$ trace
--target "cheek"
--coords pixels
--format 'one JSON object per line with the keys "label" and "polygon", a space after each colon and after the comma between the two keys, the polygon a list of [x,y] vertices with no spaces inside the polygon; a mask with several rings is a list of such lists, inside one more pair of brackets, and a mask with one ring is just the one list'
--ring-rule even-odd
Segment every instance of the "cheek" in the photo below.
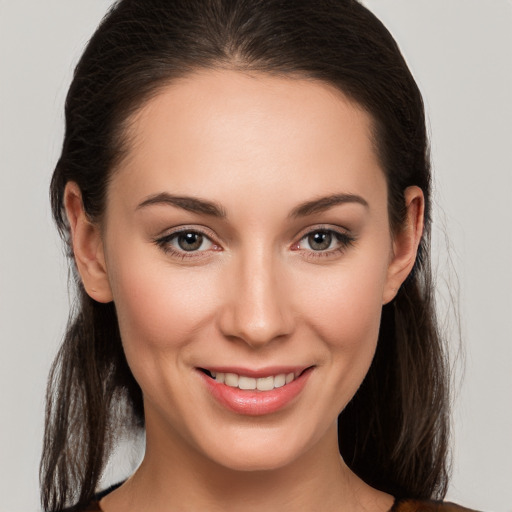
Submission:
{"label": "cheek", "polygon": [[326,372],[325,389],[329,391],[325,406],[331,411],[331,417],[337,417],[357,391],[365,377],[373,359],[378,339],[382,307],[382,293],[385,283],[387,266],[386,259],[372,258],[359,259],[340,265],[337,269],[326,274],[324,279],[309,279],[307,289],[311,292],[302,294],[301,299],[304,306],[304,316],[308,319],[309,329],[317,339],[323,340],[324,365],[331,371]]}
{"label": "cheek", "polygon": [[165,265],[160,261],[154,262],[140,254],[138,258],[131,258],[138,263],[132,265],[125,254],[111,266],[115,269],[111,280],[114,299],[123,343],[128,360],[136,361],[153,356],[156,360],[167,352],[170,356],[174,351],[188,344],[198,329],[212,317],[215,307],[215,294],[205,272],[190,273]]}
{"label": "cheek", "polygon": [[359,350],[363,345],[368,344],[374,345],[378,336],[382,306],[382,296],[386,275],[386,267],[377,260],[367,264],[342,266],[327,276],[322,287],[318,287],[318,280],[311,280],[308,288],[314,291],[304,298],[311,323],[324,340],[334,348],[345,351]]}
{"label": "cheek", "polygon": [[376,290],[375,283],[366,283],[359,279],[356,286],[349,286],[350,282],[338,283],[337,293],[332,293],[332,300],[324,304],[323,308],[314,312],[316,320],[316,328],[318,334],[329,348],[328,362],[335,369],[332,374],[334,399],[338,406],[338,413],[342,410],[358,389],[367,373],[375,353],[378,337],[382,307],[380,301],[374,299]]}

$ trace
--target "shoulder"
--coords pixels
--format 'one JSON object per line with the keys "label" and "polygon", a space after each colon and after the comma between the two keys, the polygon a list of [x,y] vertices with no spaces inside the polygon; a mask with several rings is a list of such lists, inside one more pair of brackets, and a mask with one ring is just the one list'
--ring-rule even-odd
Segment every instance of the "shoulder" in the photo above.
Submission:
{"label": "shoulder", "polygon": [[397,500],[390,512],[478,512],[450,502],[432,501],[411,500],[405,499],[407,500]]}

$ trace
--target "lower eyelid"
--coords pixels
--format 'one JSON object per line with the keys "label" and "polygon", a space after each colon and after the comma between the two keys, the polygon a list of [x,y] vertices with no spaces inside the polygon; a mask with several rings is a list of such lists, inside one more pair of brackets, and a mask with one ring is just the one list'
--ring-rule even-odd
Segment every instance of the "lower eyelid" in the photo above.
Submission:
{"label": "lower eyelid", "polygon": [[356,241],[356,239],[352,237],[347,240],[340,242],[339,246],[334,248],[321,251],[316,251],[312,249],[299,249],[302,253],[303,258],[312,260],[325,258],[326,259],[332,258],[336,258],[342,255],[352,247]]}

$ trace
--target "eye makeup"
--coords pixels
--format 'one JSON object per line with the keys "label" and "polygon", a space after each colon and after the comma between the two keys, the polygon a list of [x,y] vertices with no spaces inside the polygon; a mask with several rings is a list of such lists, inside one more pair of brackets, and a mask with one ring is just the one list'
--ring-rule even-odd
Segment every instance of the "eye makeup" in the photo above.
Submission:
{"label": "eye makeup", "polygon": [[308,259],[315,258],[334,258],[341,255],[351,246],[357,241],[355,236],[339,229],[335,229],[331,226],[319,226],[309,230],[303,234],[298,242],[292,245],[291,250],[302,252],[303,256]]}
{"label": "eye makeup", "polygon": [[218,252],[222,251],[221,247],[213,241],[211,235],[196,226],[193,227],[183,226],[163,236],[153,239],[153,241],[162,251],[172,257],[183,260],[190,258],[202,258],[207,257],[209,252],[213,251]]}
{"label": "eye makeup", "polygon": [[[213,236],[197,226],[183,226],[163,236],[152,239],[154,243],[166,254],[179,260],[203,258],[211,256],[211,252],[220,252],[224,249],[213,240]],[[313,229],[309,228],[301,235],[299,240],[291,245],[290,251],[299,252],[307,259],[318,258],[334,258],[344,253],[356,241],[356,237],[340,229],[335,229],[331,226],[318,226]]]}

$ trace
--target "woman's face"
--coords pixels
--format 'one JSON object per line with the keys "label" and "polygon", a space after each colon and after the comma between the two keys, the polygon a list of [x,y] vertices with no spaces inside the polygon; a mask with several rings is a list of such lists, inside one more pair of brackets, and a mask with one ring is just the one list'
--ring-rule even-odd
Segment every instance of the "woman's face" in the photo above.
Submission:
{"label": "woman's face", "polygon": [[[408,271],[400,262],[388,222],[386,181],[373,148],[369,116],[335,89],[319,82],[226,71],[202,72],[171,84],[139,110],[129,128],[130,151],[110,182],[99,254],[118,315],[122,340],[130,368],[143,391],[149,450],[158,438],[227,467],[244,470],[278,468],[323,443],[336,443],[336,418],[359,387],[368,370],[376,347],[382,304],[390,300]],[[84,276],[85,286],[93,297],[99,288],[89,284]],[[109,300],[108,293],[96,299]]]}

